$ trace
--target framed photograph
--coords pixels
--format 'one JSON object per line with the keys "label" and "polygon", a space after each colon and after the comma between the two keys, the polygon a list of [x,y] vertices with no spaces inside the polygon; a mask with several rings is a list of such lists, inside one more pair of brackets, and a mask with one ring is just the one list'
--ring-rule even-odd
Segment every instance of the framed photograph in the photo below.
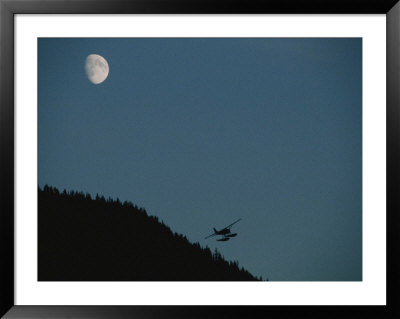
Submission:
{"label": "framed photograph", "polygon": [[399,92],[400,5],[395,0],[339,3],[306,1],[233,3],[229,6],[220,3],[168,1],[92,1],[1,1],[1,217],[1,314],[8,318],[79,318],[255,317],[319,316],[328,312],[336,317],[361,315],[388,318],[399,314],[396,288],[398,268],[394,244],[398,240],[396,219],[398,174]]}

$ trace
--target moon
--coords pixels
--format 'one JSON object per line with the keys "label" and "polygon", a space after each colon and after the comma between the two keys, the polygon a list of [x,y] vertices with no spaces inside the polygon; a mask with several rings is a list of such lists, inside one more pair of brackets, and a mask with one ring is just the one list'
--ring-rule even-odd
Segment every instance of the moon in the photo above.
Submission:
{"label": "moon", "polygon": [[99,55],[95,54],[91,54],[87,56],[85,64],[85,70],[88,78],[92,83],[97,84],[102,83],[107,77],[109,73],[109,67],[107,62],[105,58]]}

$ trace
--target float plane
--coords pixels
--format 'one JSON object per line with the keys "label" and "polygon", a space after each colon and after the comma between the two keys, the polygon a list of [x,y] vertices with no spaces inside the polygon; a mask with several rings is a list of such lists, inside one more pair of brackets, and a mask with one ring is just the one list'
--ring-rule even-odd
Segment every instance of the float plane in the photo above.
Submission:
{"label": "float plane", "polygon": [[230,238],[238,236],[237,235],[237,233],[231,233],[231,227],[235,224],[241,220],[241,218],[237,220],[224,228],[220,230],[217,230],[215,227],[214,229],[213,227],[214,233],[204,238],[206,239],[215,236],[223,236],[216,240],[219,241],[228,241]]}

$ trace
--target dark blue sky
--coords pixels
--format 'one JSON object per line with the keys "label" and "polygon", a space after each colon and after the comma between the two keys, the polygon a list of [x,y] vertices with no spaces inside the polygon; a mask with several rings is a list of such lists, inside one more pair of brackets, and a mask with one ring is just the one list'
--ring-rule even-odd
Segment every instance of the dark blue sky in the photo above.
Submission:
{"label": "dark blue sky", "polygon": [[[362,40],[358,38],[340,39],[274,39],[270,38],[194,39],[92,39],[79,38],[75,39],[38,39],[38,118],[39,186],[49,184],[60,189],[77,190],[131,201],[164,221],[174,231],[185,234],[191,241],[217,249],[229,260],[235,260],[255,275],[275,281],[305,281],[362,280]],[[86,57],[93,53],[101,55],[109,62],[110,74],[102,84],[94,85],[87,79],[84,66]],[[212,232],[212,227],[220,228],[239,218],[244,219],[232,228],[240,234],[230,242],[220,242],[203,238]]]}

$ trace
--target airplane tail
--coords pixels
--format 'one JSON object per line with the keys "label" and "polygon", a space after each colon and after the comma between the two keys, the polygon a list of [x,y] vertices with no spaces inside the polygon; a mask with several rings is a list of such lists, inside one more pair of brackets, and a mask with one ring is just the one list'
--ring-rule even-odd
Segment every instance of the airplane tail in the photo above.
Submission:
{"label": "airplane tail", "polygon": [[216,234],[217,232],[217,231],[214,227],[213,229]]}

